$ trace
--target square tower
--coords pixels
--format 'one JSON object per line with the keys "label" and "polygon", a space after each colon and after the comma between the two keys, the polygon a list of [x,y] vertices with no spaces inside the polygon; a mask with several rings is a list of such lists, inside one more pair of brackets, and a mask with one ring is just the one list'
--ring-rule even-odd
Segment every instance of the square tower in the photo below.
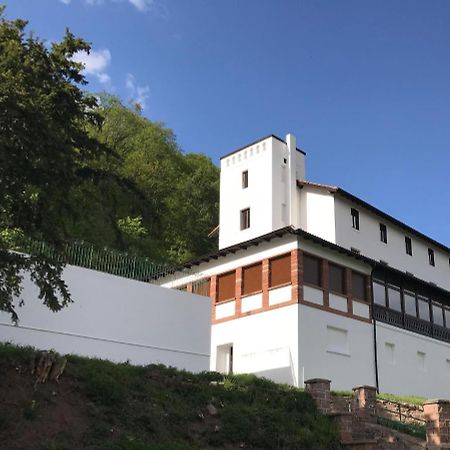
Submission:
{"label": "square tower", "polygon": [[237,150],[221,158],[220,193],[220,219],[219,248],[221,249],[255,238],[286,226],[298,227],[300,223],[299,212],[299,200],[296,185],[297,180],[304,180],[305,168],[305,153],[296,148],[296,141],[294,136],[288,135],[285,141],[273,135],[271,135]]}

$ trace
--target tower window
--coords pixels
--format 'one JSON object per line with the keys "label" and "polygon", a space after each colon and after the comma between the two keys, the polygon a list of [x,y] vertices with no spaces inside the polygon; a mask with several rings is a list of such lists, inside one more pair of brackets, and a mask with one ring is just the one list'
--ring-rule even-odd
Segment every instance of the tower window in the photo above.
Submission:
{"label": "tower window", "polygon": [[413,256],[412,255],[412,241],[410,237],[405,236],[405,246],[406,254]]}
{"label": "tower window", "polygon": [[433,250],[429,248],[428,251],[429,265],[434,266],[435,266],[435,261],[434,250]]}
{"label": "tower window", "polygon": [[380,223],[380,238],[381,242],[386,243],[387,243],[387,228],[385,224]]}
{"label": "tower window", "polygon": [[242,188],[244,189],[248,187],[248,170],[242,172]]}
{"label": "tower window", "polygon": [[240,229],[242,230],[246,229],[250,227],[250,208],[247,208],[240,211]]}
{"label": "tower window", "polygon": [[353,229],[359,230],[360,226],[359,221],[359,211],[353,208],[351,208],[352,225]]}

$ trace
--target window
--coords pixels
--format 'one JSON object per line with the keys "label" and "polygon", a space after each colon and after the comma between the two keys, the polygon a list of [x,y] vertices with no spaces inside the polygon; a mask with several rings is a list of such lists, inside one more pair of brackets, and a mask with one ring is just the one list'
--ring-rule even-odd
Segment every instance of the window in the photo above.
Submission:
{"label": "window", "polygon": [[248,170],[242,172],[242,188],[244,189],[248,187]]}
{"label": "window", "polygon": [[445,308],[444,310],[445,318],[446,328],[449,328],[450,330],[450,309]]}
{"label": "window", "polygon": [[353,208],[351,208],[352,225],[353,229],[359,230],[359,211]]}
{"label": "window", "polygon": [[366,301],[367,300],[366,289],[366,278],[365,276],[361,274],[356,272],[352,272],[352,292],[353,298]]}
{"label": "window", "polygon": [[432,307],[433,319],[433,323],[442,327],[444,326],[443,310],[442,305],[439,305],[433,302]]}
{"label": "window", "polygon": [[259,263],[245,268],[244,267],[242,276],[243,280],[243,295],[247,295],[253,293],[258,292],[262,290],[262,265],[263,264]]}
{"label": "window", "polygon": [[411,316],[416,317],[417,317],[417,315],[416,298],[414,292],[404,291],[404,303],[405,313]]}
{"label": "window", "polygon": [[199,280],[192,283],[192,293],[203,296],[209,297],[210,295],[210,280],[208,279],[202,279],[204,280]]}
{"label": "window", "polygon": [[381,242],[388,244],[387,243],[387,228],[385,224],[380,223],[380,238]]}
{"label": "window", "polygon": [[287,284],[291,282],[291,260],[290,253],[276,258],[271,259],[269,262],[269,287],[274,287]]}
{"label": "window", "polygon": [[435,266],[435,264],[434,249],[433,251],[430,247],[428,250],[428,253],[429,265],[434,266]]}
{"label": "window", "polygon": [[303,272],[304,282],[317,286],[321,286],[321,260],[317,258],[305,254],[303,258]]}
{"label": "window", "polygon": [[224,274],[217,276],[217,302],[233,299],[235,298],[235,271]]}
{"label": "window", "polygon": [[412,241],[410,237],[405,236],[405,246],[406,254],[412,256]]}
{"label": "window", "polygon": [[345,293],[344,272],[344,268],[330,264],[329,267],[329,287],[330,291],[332,291],[343,294]]}
{"label": "window", "polygon": [[240,211],[240,228],[241,230],[248,229],[250,226],[250,208],[246,208],[246,209]]}
{"label": "window", "polygon": [[401,293],[399,288],[392,286],[388,286],[388,294],[389,308],[400,312],[402,311],[401,298]]}
{"label": "window", "polygon": [[384,306],[386,306],[386,292],[384,283],[374,281],[373,283],[373,287],[374,303]]}
{"label": "window", "polygon": [[429,303],[428,299],[425,298],[419,295],[418,300],[418,306],[419,318],[426,321],[430,322],[430,314]]}

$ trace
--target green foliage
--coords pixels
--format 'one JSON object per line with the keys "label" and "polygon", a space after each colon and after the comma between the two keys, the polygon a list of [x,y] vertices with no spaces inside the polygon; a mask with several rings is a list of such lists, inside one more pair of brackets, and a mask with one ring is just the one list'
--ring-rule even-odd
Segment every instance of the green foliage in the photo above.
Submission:
{"label": "green foliage", "polygon": [[22,20],[9,21],[4,16],[4,7],[0,7],[0,197],[2,201],[0,207],[0,310],[10,313],[13,320],[17,320],[16,305],[21,292],[24,272],[30,272],[32,280],[39,288],[39,298],[53,311],[59,310],[70,302],[69,292],[61,277],[62,266],[37,254],[31,258],[8,252],[8,247],[15,235],[22,233],[31,236],[43,236],[56,243],[66,236],[60,218],[64,211],[69,209],[66,193],[81,180],[80,168],[103,152],[104,148],[88,133],[88,129],[95,128],[101,124],[102,118],[96,111],[96,99],[82,92],[78,85],[85,84],[80,65],[71,60],[76,51],[89,51],[89,46],[84,40],[74,37],[68,30],[61,42],[52,44],[50,49],[34,36],[24,34],[27,22]]}
{"label": "green foliage", "polygon": [[[86,418],[88,427],[77,430],[73,423],[69,435],[58,435],[47,440],[45,448],[93,448],[108,450],[157,450],[162,449],[185,450],[204,448],[244,448],[326,450],[340,449],[338,437],[331,419],[319,414],[310,396],[299,390],[285,385],[279,385],[252,375],[224,376],[215,372],[195,374],[159,365],[135,366],[73,356],[69,356],[65,372],[58,385],[49,386],[48,396],[52,397],[51,390],[63,390],[64,395],[57,393],[55,398],[61,400],[70,399],[71,410],[65,409],[66,413],[76,417],[80,415]],[[15,368],[28,362],[29,350],[0,345],[0,376],[5,380],[9,379],[8,373],[16,374]],[[47,427],[46,420],[54,420],[51,403],[46,400],[43,385],[39,402],[39,421],[28,422],[22,418],[25,429],[17,426],[10,428],[26,432],[28,426],[33,426],[34,434],[39,433],[36,427]],[[217,415],[208,415],[207,404],[213,404],[217,410]],[[79,412],[74,411],[73,402],[78,402]],[[12,433],[9,438],[14,442],[15,437]],[[14,408],[9,413],[15,417]]]}
{"label": "green foliage", "polygon": [[147,256],[158,262],[179,263],[215,250],[216,244],[207,237],[212,228],[218,224],[219,170],[206,155],[184,154],[177,144],[174,132],[163,125],[143,117],[135,109],[124,106],[119,99],[103,93],[97,111],[103,118],[102,129],[91,127],[91,135],[112,151],[118,158],[97,160],[92,167],[108,173],[110,177],[96,177],[86,181],[70,193],[72,205],[77,212],[75,216],[63,217],[71,237]]}

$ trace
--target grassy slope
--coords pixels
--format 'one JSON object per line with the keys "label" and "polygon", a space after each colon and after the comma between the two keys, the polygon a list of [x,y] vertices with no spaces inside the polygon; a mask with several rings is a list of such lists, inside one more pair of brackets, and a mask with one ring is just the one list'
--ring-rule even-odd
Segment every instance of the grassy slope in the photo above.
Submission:
{"label": "grassy slope", "polygon": [[[318,415],[310,397],[299,390],[250,376],[224,377],[216,373],[193,374],[155,365],[141,367],[70,356],[59,384],[48,382],[33,389],[34,380],[30,372],[30,362],[34,353],[34,349],[0,345],[0,440],[4,449],[39,449],[166,450],[255,448],[260,449],[302,449],[327,450],[339,448],[336,430],[328,418]],[[218,415],[208,415],[207,406],[211,402],[217,409]]]}

